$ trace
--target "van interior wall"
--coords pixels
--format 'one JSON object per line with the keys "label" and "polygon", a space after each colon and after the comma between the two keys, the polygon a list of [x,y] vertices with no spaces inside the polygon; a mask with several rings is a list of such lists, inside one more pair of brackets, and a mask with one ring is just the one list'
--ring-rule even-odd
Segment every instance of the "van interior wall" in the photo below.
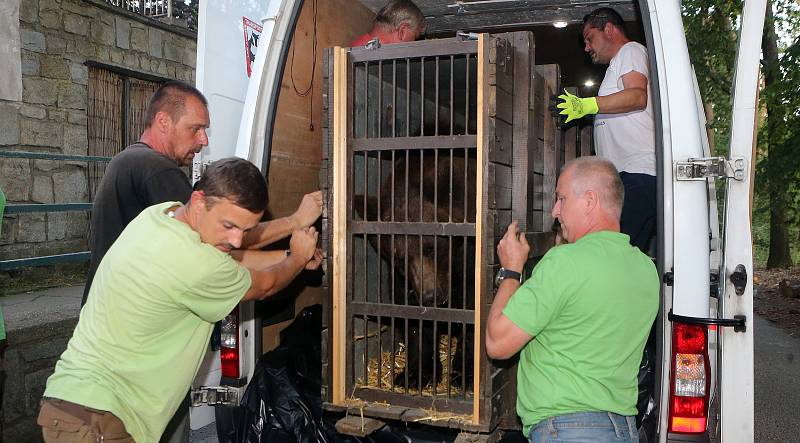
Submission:
{"label": "van interior wall", "polygon": [[[289,215],[296,209],[304,194],[320,189],[319,172],[322,153],[322,54],[325,48],[336,46],[348,46],[350,42],[370,30],[374,13],[360,3],[349,0],[305,0],[294,32],[283,75],[272,142],[269,176],[269,212],[274,217]],[[323,293],[318,282],[310,281],[308,285],[296,285],[295,314],[299,313],[304,307],[322,302]],[[280,332],[292,321],[286,321],[263,328],[263,351],[267,352],[277,346]],[[311,90],[304,96],[298,95],[308,89],[311,84]],[[316,56],[314,59],[314,41],[316,37]],[[315,11],[316,15],[316,34],[315,29]]]}

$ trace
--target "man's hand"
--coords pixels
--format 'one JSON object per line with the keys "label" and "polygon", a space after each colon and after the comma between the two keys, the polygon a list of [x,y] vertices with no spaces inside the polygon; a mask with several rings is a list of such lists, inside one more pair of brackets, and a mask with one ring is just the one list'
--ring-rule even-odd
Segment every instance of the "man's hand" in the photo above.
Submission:
{"label": "man's hand", "polygon": [[317,191],[305,195],[302,200],[297,210],[290,217],[295,227],[299,229],[308,227],[315,223],[320,216],[322,212],[323,197],[321,191]]}
{"label": "man's hand", "polygon": [[299,258],[305,263],[310,261],[314,256],[318,239],[318,233],[314,227],[307,227],[301,229],[295,230],[292,234],[290,241],[290,246],[291,256]]}
{"label": "man's hand", "polygon": [[530,251],[530,247],[524,234],[519,232],[517,220],[515,220],[509,226],[506,233],[497,245],[497,251],[501,266],[505,269],[521,273],[526,262]]}
{"label": "man's hand", "polygon": [[318,269],[322,261],[323,255],[322,257],[322,252],[320,248],[316,248],[313,256],[306,265],[305,268],[307,270],[314,270]]}
{"label": "man's hand", "polygon": [[599,110],[596,97],[580,98],[564,90],[564,93],[558,97],[562,102],[557,104],[556,107],[563,110],[558,114],[567,116],[565,123],[568,123],[573,120],[578,119],[590,114],[597,114]]}

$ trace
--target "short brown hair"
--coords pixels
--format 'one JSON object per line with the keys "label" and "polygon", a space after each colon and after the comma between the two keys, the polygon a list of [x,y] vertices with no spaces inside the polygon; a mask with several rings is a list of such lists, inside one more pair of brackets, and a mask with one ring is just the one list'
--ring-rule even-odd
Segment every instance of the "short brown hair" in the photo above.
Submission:
{"label": "short brown hair", "polygon": [[206,106],[208,106],[207,100],[199,90],[188,84],[178,81],[171,81],[164,84],[154,93],[149,102],[145,117],[145,127],[149,128],[152,124],[157,113],[160,112],[166,112],[173,121],[177,121],[185,113],[186,97],[193,96],[199,100]]}
{"label": "short brown hair", "polygon": [[393,31],[399,28],[403,22],[407,22],[410,28],[421,31],[425,29],[425,17],[419,8],[411,0],[392,0],[379,10],[374,20],[374,25],[379,25]]}
{"label": "short brown hair", "polygon": [[212,199],[206,206],[212,206],[215,199],[226,199],[243,208],[255,213],[263,212],[266,208],[268,197],[266,180],[257,167],[248,161],[237,157],[230,157],[215,161],[208,166],[202,175],[201,179],[194,185],[194,190],[203,192],[206,198]]}

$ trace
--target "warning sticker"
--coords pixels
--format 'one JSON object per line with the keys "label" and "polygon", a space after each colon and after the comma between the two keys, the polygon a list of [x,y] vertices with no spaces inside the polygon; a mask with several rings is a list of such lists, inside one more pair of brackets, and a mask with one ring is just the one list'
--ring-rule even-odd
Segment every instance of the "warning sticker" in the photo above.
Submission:
{"label": "warning sticker", "polygon": [[247,17],[243,17],[244,41],[247,76],[250,77],[251,73],[251,67],[255,60],[255,56],[258,45],[259,38],[262,31],[262,26]]}

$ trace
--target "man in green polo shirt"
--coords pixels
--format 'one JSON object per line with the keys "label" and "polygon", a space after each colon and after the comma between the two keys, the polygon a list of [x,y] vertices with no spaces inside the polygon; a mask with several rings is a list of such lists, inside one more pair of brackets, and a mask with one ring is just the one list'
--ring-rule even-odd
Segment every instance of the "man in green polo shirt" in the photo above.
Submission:
{"label": "man in green polo shirt", "polygon": [[[320,265],[321,256],[316,248],[318,234],[312,226],[294,231],[290,241],[290,254],[280,251],[239,250],[247,233],[258,225],[267,204],[267,187],[263,176],[255,166],[242,159],[231,158],[216,161],[207,168],[185,206],[179,202],[166,202],[146,208],[125,229],[101,261],[75,331],[46,386],[38,423],[42,427],[45,442],[84,442],[106,441],[156,443],[184,397],[203,359],[214,324],[225,316],[241,301],[260,299],[273,295],[288,284],[304,269],[314,269]],[[235,250],[236,261],[230,254]]]}
{"label": "man in green polo shirt", "polygon": [[530,247],[514,221],[498,245],[498,254],[502,267],[498,276],[501,281],[488,318],[486,333],[487,354],[494,359],[507,359],[521,350],[517,380],[517,411],[522,421],[525,434],[532,443],[555,441],[638,442],[636,426],[637,374],[644,346],[659,305],[659,280],[653,262],[636,247],[630,246],[628,236],[619,232],[619,220],[624,193],[617,171],[609,161],[595,157],[583,157],[567,163],[559,177],[552,214],[560,222],[567,244],[551,248],[536,266],[530,279],[521,284],[520,274],[528,256]]}

